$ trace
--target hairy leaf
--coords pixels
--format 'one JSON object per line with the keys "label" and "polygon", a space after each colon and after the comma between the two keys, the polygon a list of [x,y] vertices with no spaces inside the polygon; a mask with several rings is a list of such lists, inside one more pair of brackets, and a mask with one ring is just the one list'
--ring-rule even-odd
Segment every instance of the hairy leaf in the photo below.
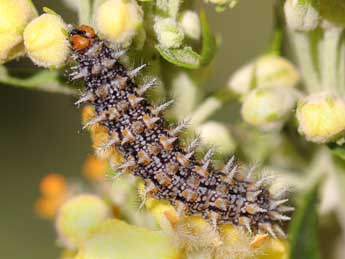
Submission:
{"label": "hairy leaf", "polygon": [[195,52],[189,47],[185,47],[182,49],[170,49],[164,48],[160,45],[156,45],[156,48],[159,52],[161,56],[169,62],[175,65],[186,68],[191,69],[195,69],[199,68],[200,64],[200,58],[199,54]]}

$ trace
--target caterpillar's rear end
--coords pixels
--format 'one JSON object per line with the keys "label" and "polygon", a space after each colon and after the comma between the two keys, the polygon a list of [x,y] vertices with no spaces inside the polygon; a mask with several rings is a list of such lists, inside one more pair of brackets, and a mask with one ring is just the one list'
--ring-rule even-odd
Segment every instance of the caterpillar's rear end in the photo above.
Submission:
{"label": "caterpillar's rear end", "polygon": [[251,233],[264,232],[274,236],[284,237],[284,233],[279,225],[281,221],[286,221],[291,218],[282,214],[294,209],[283,205],[287,200],[277,200],[269,191],[264,178],[254,182],[248,177],[244,177],[236,160],[232,157],[221,171],[213,166],[212,159],[212,151],[207,152],[201,160],[195,154],[198,141],[192,141],[188,146],[183,146],[179,135],[183,129],[185,125],[179,125],[175,128],[169,128],[161,113],[173,102],[157,106],[151,105],[145,97],[145,91],[155,84],[153,80],[139,86],[135,83],[134,78],[144,66],[129,70],[119,63],[119,59],[124,52],[115,50],[107,46],[105,42],[99,39],[92,28],[86,25],[71,29],[69,38],[73,49],[72,58],[78,63],[71,75],[72,80],[82,79],[85,83],[86,92],[77,103],[84,103],[88,102],[94,105],[96,116],[85,125],[85,128],[99,123],[108,129],[109,140],[102,148],[113,148],[123,156],[123,163],[117,166],[116,170],[129,172],[143,179],[146,189],[146,194],[156,198],[170,201],[178,211],[191,215],[200,215],[214,224],[231,224],[244,226]]}

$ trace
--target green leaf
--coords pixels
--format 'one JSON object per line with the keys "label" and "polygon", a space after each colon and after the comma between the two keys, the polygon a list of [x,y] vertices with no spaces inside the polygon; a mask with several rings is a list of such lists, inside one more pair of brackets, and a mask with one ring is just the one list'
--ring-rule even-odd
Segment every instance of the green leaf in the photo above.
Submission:
{"label": "green leaf", "polygon": [[75,89],[70,88],[63,84],[59,82],[59,72],[55,70],[56,71],[50,70],[42,70],[38,72],[32,76],[24,79],[18,78],[11,76],[7,73],[7,69],[3,66],[0,66],[0,83],[11,85],[16,87],[29,88],[27,89],[39,90],[47,92],[67,94],[72,95],[77,93]]}
{"label": "green leaf", "polygon": [[202,65],[206,65],[210,63],[213,58],[215,54],[217,49],[216,42],[215,38],[212,32],[207,19],[205,11],[201,11],[200,14],[200,18],[202,33],[202,39],[201,62]]}
{"label": "green leaf", "polygon": [[328,146],[331,150],[332,153],[338,157],[344,160],[345,160],[345,146],[343,145],[341,145],[341,146],[335,143],[329,143]]}
{"label": "green leaf", "polygon": [[190,69],[196,69],[200,67],[200,55],[197,53],[193,51],[191,47],[185,47],[182,49],[171,49],[165,48],[160,45],[155,45],[156,48],[162,57],[172,64],[182,67]]}
{"label": "green leaf", "polygon": [[317,231],[318,225],[318,216],[317,211],[318,197],[318,193],[320,182],[318,182],[313,188],[302,197],[303,199],[294,216],[289,229],[290,243],[290,259],[320,259],[320,255],[318,241],[318,235]]}
{"label": "green leaf", "polygon": [[184,48],[180,49],[165,48],[158,44],[155,46],[161,56],[169,62],[177,66],[178,66],[190,69],[197,69],[210,63],[214,56],[217,48],[215,38],[211,31],[210,27],[207,21],[206,15],[203,10],[200,14],[200,18],[202,30],[202,45],[201,54],[196,53],[190,46],[185,46]]}

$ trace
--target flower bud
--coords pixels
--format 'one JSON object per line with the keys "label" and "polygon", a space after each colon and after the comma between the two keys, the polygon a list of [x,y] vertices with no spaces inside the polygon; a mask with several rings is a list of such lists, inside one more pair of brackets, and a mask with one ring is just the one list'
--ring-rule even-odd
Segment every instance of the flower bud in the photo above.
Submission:
{"label": "flower bud", "polygon": [[220,123],[212,121],[210,121],[203,124],[196,129],[196,131],[200,136],[204,144],[205,143],[214,146],[222,153],[232,153],[235,149],[236,144],[235,143],[227,128],[223,125]]}
{"label": "flower bud", "polygon": [[133,0],[124,1],[126,0],[108,0],[97,7],[95,15],[95,21],[96,27],[101,35],[107,40],[112,43],[117,44],[125,45],[129,45],[134,36],[135,36],[143,21],[143,12],[139,5]]}
{"label": "flower bud", "polygon": [[186,72],[181,72],[173,76],[172,85],[172,95],[174,96],[175,102],[173,109],[174,113],[179,121],[181,121],[191,114],[195,108],[200,98],[200,92],[197,85],[193,80]]}
{"label": "flower bud", "polygon": [[169,258],[174,259],[181,258],[181,255],[172,243],[168,235],[166,235],[160,231],[155,231],[132,225],[129,225],[117,219],[110,220],[107,220],[98,225],[89,237],[83,244],[75,259],[122,259],[139,258],[144,259],[163,258]]}
{"label": "flower bud", "polygon": [[24,42],[26,50],[29,56],[34,63],[39,66],[48,67],[52,68],[62,66],[65,62],[69,54],[69,44],[66,36],[67,32],[67,26],[64,22],[61,17],[55,14],[47,13],[42,15],[31,21],[24,31]]}
{"label": "flower bud", "polygon": [[185,34],[192,39],[197,40],[200,38],[201,34],[200,20],[198,14],[192,11],[185,11],[182,15],[180,22],[182,28]]}
{"label": "flower bud", "polygon": [[164,18],[166,19],[159,19],[155,22],[154,29],[157,36],[158,41],[163,47],[168,48],[177,48],[181,45],[184,38],[184,34],[182,29],[177,23],[174,19],[168,18]]}
{"label": "flower bud", "polygon": [[103,200],[98,197],[94,195],[83,194],[72,198],[63,204],[59,211],[56,221],[56,228],[58,233],[60,237],[64,243],[68,248],[74,248],[79,246],[88,236],[93,228],[111,215],[111,210]]}
{"label": "flower bud", "polygon": [[25,27],[30,20],[37,16],[37,12],[34,6],[30,0],[19,0],[15,1],[11,0],[1,0],[0,3],[0,64],[8,60],[16,57],[24,53],[24,48],[22,44],[22,33]]}
{"label": "flower bud", "polygon": [[252,90],[245,98],[241,109],[241,113],[244,120],[248,123],[264,131],[279,130],[292,111],[294,107],[297,96],[296,92],[292,88],[280,87],[268,87],[264,88],[260,88]]}
{"label": "flower bud", "polygon": [[299,125],[298,132],[305,136],[307,140],[318,143],[325,143],[336,139],[345,131],[345,102],[341,98],[326,92],[309,95],[298,102],[297,112],[296,114]]}
{"label": "flower bud", "polygon": [[320,19],[319,12],[312,4],[305,1],[302,4],[301,1],[291,0],[286,0],[285,3],[284,8],[287,25],[290,29],[298,31],[309,31],[314,29],[318,26]]}
{"label": "flower bud", "polygon": [[246,65],[242,67],[235,72],[230,79],[228,83],[228,87],[234,92],[240,95],[244,95],[254,88],[259,87],[257,88],[276,86],[288,87],[292,87],[296,86],[299,81],[300,77],[298,72],[294,65],[286,59],[278,56],[272,55],[265,55]]}

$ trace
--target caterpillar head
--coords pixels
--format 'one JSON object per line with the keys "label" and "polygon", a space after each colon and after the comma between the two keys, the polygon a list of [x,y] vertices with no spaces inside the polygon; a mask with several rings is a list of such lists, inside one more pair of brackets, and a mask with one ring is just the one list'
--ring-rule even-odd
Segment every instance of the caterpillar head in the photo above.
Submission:
{"label": "caterpillar head", "polygon": [[83,50],[87,48],[91,45],[91,41],[96,37],[96,34],[93,28],[89,26],[85,25],[81,25],[77,28],[72,29],[69,33],[69,41],[74,51],[79,51]]}

